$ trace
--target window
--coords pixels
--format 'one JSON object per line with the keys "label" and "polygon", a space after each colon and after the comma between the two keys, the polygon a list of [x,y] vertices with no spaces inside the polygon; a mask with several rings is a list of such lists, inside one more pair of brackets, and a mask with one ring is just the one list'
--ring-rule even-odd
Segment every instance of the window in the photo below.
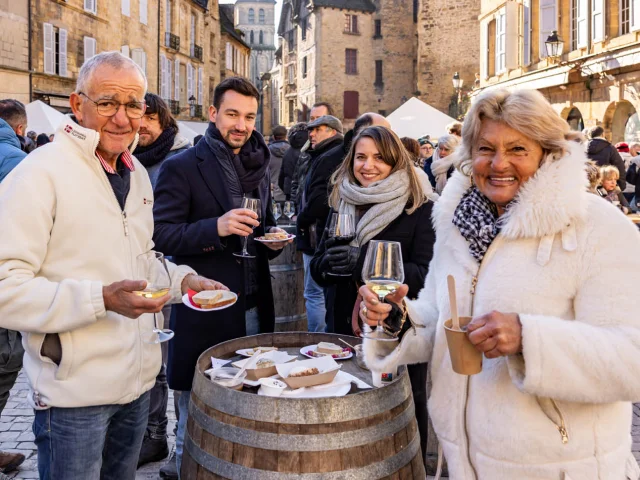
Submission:
{"label": "window", "polygon": [[130,16],[130,0],[122,0],[121,3],[121,11],[122,15],[129,16]]}
{"label": "window", "polygon": [[148,0],[140,0],[140,23],[144,25],[148,25]]}
{"label": "window", "polygon": [[172,68],[173,64],[172,60],[168,58],[167,61],[167,99],[170,100],[172,99],[172,93],[171,82],[173,77],[172,76]]}
{"label": "window", "polygon": [[169,33],[171,32],[171,9],[172,7],[171,0],[166,0],[165,7],[166,10],[165,15],[165,31]]}
{"label": "window", "polygon": [[197,103],[198,105],[202,105],[204,104],[203,99],[203,76],[204,74],[203,67],[199,67],[198,70],[198,90]]}
{"label": "window", "polygon": [[84,0],[84,10],[95,15],[97,14],[97,0]]}
{"label": "window", "polygon": [[605,27],[604,16],[604,0],[592,0],[591,4],[592,8],[591,14],[592,28],[592,41],[595,43],[604,41],[604,31]]}
{"label": "window", "polygon": [[630,31],[635,31],[640,29],[640,0],[629,0],[630,9],[629,10],[630,27]]}
{"label": "window", "polygon": [[263,8],[259,9],[259,22],[260,24],[264,24],[265,22],[265,12]]}
{"label": "window", "polygon": [[[194,69],[190,62],[186,64],[187,71],[187,102],[193,97],[195,98],[194,93]],[[193,116],[193,112],[190,112],[190,116]]]}
{"label": "window", "polygon": [[302,78],[307,78],[307,70],[308,66],[307,62],[307,58],[305,55],[302,60]]}
{"label": "window", "polygon": [[293,123],[294,121],[294,102],[293,100],[289,100],[289,123]]}
{"label": "window", "polygon": [[292,65],[287,66],[288,80],[289,85],[291,85],[295,84],[295,73],[294,66]]}
{"label": "window", "polygon": [[[194,48],[193,47],[196,43],[196,17],[194,13],[191,14],[190,31],[190,35],[191,51],[193,52]],[[193,53],[192,54],[193,57]]]}
{"label": "window", "polygon": [[263,32],[261,29],[259,32],[259,43],[261,46],[264,42]]}
{"label": "window", "polygon": [[96,55],[97,51],[97,46],[96,39],[89,37],[85,36],[83,41],[84,47],[84,60],[85,62],[90,58]]}
{"label": "window", "polygon": [[160,95],[164,100],[169,100],[168,93],[169,93],[168,82],[168,75],[167,68],[169,63],[166,56],[162,53],[160,57],[161,71],[161,76]]}
{"label": "window", "polygon": [[248,20],[250,24],[256,23],[255,22],[255,12],[253,8],[250,8],[248,14]]}
{"label": "window", "polygon": [[59,29],[48,23],[43,23],[44,49],[44,73],[54,75],[58,75],[64,77],[68,76],[67,65],[67,42],[68,34],[66,29]]}
{"label": "window", "polygon": [[355,75],[357,74],[357,49],[345,49],[345,73]]}
{"label": "window", "polygon": [[558,30],[557,13],[557,0],[540,0],[540,23],[539,46],[540,58],[546,58],[546,53],[545,42],[547,37],[555,30]]}
{"label": "window", "polygon": [[381,21],[380,19],[376,19],[374,22],[374,38],[376,38],[377,39],[382,38]]}
{"label": "window", "polygon": [[630,0],[620,0],[620,35],[628,34],[630,30]]}
{"label": "window", "polygon": [[419,1],[420,0],[413,0],[413,22],[416,23],[418,22]]}
{"label": "window", "polygon": [[216,34],[212,33],[210,35],[210,60],[214,60],[216,55],[215,40],[215,35]]}
{"label": "window", "polygon": [[383,81],[383,61],[381,60],[376,60],[375,63],[375,85],[378,86],[382,86],[384,82]]}
{"label": "window", "polygon": [[287,32],[287,37],[288,49],[289,51],[293,51],[295,49],[296,45],[296,33],[297,33],[295,28],[292,29]]}
{"label": "window", "polygon": [[123,45],[121,48],[121,52],[124,56],[129,57],[130,57],[130,47],[127,45]]}
{"label": "window", "polygon": [[132,60],[139,66],[140,66],[146,76],[147,69],[146,68],[147,61],[146,52],[141,48],[137,48],[132,50],[131,55]]}
{"label": "window", "polygon": [[495,54],[496,58],[495,61],[495,66],[496,74],[503,73],[506,69],[506,9],[501,9],[498,13],[496,19],[496,31]]}
{"label": "window", "polygon": [[359,114],[359,92],[355,91],[345,91],[344,94],[344,107],[343,105],[344,117],[346,119],[353,119],[358,118]]}
{"label": "window", "polygon": [[345,17],[345,26],[344,30],[346,33],[357,34],[358,32],[358,28],[357,17],[356,15],[346,14]]}
{"label": "window", "polygon": [[523,50],[522,63],[525,67],[531,63],[531,0],[523,0]]}
{"label": "window", "polygon": [[603,4],[604,0],[571,0],[571,42],[570,49],[574,50],[582,48],[586,48],[590,45],[588,36],[589,28],[591,29],[591,42],[601,42],[604,38],[604,21]]}
{"label": "window", "polygon": [[179,59],[175,58],[174,76],[175,74],[174,83],[174,100],[179,102],[180,98],[180,63]]}
{"label": "window", "polygon": [[227,41],[226,46],[225,57],[226,69],[231,70],[232,70],[232,45],[228,42]]}
{"label": "window", "polygon": [[301,38],[302,40],[306,40],[306,31],[308,26],[308,22],[307,18],[303,18],[301,21],[300,25],[301,31]]}
{"label": "window", "polygon": [[255,39],[254,38],[254,33],[252,30],[250,33],[250,44],[254,44]]}

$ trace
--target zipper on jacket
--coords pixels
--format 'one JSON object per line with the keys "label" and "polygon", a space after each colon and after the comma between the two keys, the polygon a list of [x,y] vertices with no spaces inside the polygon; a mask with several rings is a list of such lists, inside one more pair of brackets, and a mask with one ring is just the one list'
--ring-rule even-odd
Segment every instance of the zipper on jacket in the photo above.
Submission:
{"label": "zipper on jacket", "polygon": [[560,419],[560,426],[554,420],[550,419],[554,423],[560,434],[562,438],[562,443],[567,444],[569,440],[568,429],[567,431],[565,420],[563,415],[559,407],[554,399],[550,399],[553,406]]}
{"label": "zipper on jacket", "polygon": [[126,211],[124,210],[122,210],[123,223],[124,229],[124,233],[128,238],[129,234],[128,223]]}

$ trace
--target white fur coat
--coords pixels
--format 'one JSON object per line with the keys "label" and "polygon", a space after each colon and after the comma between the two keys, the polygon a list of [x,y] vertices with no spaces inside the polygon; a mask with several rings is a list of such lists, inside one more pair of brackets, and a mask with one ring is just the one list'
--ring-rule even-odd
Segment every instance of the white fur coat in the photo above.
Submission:
{"label": "white fur coat", "polygon": [[[427,327],[407,332],[399,347],[383,358],[375,341],[364,341],[368,365],[383,371],[396,365],[429,361],[433,384],[429,402],[429,414],[446,456],[452,480],[638,480],[640,471],[631,453],[631,401],[640,401],[640,294],[635,290],[640,283],[640,233],[614,206],[586,192],[585,155],[576,146],[569,155],[557,161],[546,161],[534,177],[521,187],[516,203],[509,210],[505,225],[484,259],[481,270],[469,252],[468,245],[451,221],[455,209],[471,182],[457,171],[449,181],[433,212],[437,239],[426,283],[417,300],[408,302],[410,317]],[[484,357],[482,373],[468,377],[453,373],[442,323],[450,317],[446,277],[450,273],[456,278],[460,315],[480,315],[494,310],[519,313],[522,324],[523,354],[489,360]],[[565,444],[558,428],[563,420],[569,434]],[[470,292],[472,276],[479,276],[474,299]]]}

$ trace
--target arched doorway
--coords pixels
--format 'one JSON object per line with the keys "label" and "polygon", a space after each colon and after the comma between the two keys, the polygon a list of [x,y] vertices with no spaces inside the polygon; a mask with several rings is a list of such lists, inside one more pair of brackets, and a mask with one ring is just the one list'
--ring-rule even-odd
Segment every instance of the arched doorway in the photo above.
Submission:
{"label": "arched doorway", "polygon": [[582,115],[578,108],[573,107],[568,113],[566,120],[572,130],[577,131],[582,131],[584,128],[584,123]]}
{"label": "arched doorway", "polygon": [[[626,137],[634,135],[638,128],[639,124],[635,107],[628,101],[613,102],[607,109],[603,121],[604,130],[608,133],[607,138],[614,144],[620,142],[625,141]],[[629,127],[629,132],[627,132],[627,124]]]}

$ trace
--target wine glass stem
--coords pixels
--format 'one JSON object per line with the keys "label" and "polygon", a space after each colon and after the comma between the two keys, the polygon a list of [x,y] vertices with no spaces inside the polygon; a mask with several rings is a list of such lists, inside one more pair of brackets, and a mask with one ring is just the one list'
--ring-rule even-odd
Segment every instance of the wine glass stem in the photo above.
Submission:
{"label": "wine glass stem", "polygon": [[[376,330],[379,331],[383,331],[382,324],[382,320],[383,319],[379,318],[377,323],[377,327]],[[385,297],[379,295],[380,304],[381,303],[385,303]]]}
{"label": "wine glass stem", "polygon": [[246,235],[243,240],[243,255],[248,255],[247,246],[248,238]]}

